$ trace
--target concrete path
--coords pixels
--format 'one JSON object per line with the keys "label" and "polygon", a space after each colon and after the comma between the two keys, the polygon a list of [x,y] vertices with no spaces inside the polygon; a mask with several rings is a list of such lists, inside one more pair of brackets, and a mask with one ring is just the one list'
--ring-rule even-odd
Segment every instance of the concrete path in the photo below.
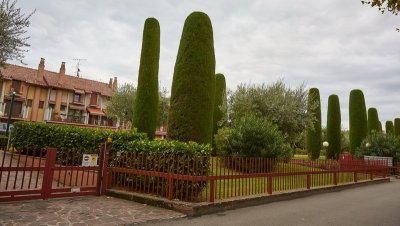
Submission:
{"label": "concrete path", "polygon": [[152,220],[162,220],[183,217],[184,215],[180,213],[155,207],[124,200],[105,196],[100,197],[94,196],[88,196],[84,197],[45,200],[25,201],[9,203],[0,203],[0,225],[4,226],[13,225],[55,225],[59,226],[68,225],[78,226],[89,225],[93,225],[97,226],[104,225],[121,225],[137,223],[141,223]]}
{"label": "concrete path", "polygon": [[400,226],[400,180],[395,178],[392,182],[362,187],[336,192],[323,194],[287,201],[272,203],[264,205],[238,209],[216,214],[206,215],[195,218],[183,218],[176,220],[153,222],[144,225],[148,226],[153,225],[174,226],[185,225],[196,226],[200,225],[209,226],[225,225],[229,226],[240,225],[246,226],[269,225],[316,225],[320,226],[325,225],[347,225],[356,226],[377,225],[382,226],[387,225]]}

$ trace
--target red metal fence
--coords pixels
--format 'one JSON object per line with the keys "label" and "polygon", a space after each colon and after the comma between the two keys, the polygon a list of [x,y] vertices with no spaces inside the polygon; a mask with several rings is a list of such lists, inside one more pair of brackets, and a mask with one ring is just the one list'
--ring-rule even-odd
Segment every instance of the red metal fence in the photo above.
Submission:
{"label": "red metal fence", "polygon": [[313,160],[250,158],[169,156],[165,155],[145,154],[124,153],[112,159],[111,165],[108,170],[108,188],[113,188],[151,194],[172,199],[193,202],[211,201],[251,195],[269,194],[291,190],[308,189],[314,187],[329,186],[347,183],[352,183],[367,180],[372,180],[378,177],[386,177],[390,173],[386,162],[378,160],[370,161],[356,160],[344,163],[339,161],[329,160]]}
{"label": "red metal fence", "polygon": [[102,181],[106,179],[103,175],[103,169],[106,170],[108,162],[109,145],[102,144],[97,166],[82,166],[82,157],[85,151],[75,150],[57,150],[53,148],[45,149],[23,149],[6,151],[2,150],[0,153],[0,202],[21,200],[42,199],[88,195],[105,194],[105,186],[102,187]]}

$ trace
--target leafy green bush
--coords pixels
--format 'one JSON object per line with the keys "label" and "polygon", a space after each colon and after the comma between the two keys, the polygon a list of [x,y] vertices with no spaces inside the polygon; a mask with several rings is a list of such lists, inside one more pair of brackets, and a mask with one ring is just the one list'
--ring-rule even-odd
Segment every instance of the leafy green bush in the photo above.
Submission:
{"label": "leafy green bush", "polygon": [[[371,156],[393,157],[394,160],[400,160],[400,139],[392,135],[386,135],[382,133],[372,133],[365,138],[362,142],[360,147],[356,149],[356,157],[361,158],[365,155]],[[367,143],[369,144],[367,148]]]}
{"label": "leafy green bush", "polygon": [[111,151],[118,150],[122,150],[127,148],[130,141],[139,140],[146,140],[146,135],[135,131],[115,131],[99,129],[85,128],[63,125],[57,125],[33,122],[16,122],[12,131],[11,143],[14,147],[21,148],[46,148],[53,147],[59,149],[63,148],[72,149],[79,149],[91,151],[96,154],[99,150],[100,143],[106,142],[107,138],[112,138],[113,142]]}
{"label": "leafy green bush", "polygon": [[285,143],[284,137],[278,129],[278,127],[266,119],[257,117],[252,115],[248,115],[243,117],[233,124],[233,128],[226,128],[220,129],[218,133],[215,137],[215,141],[218,155],[224,156],[241,157],[253,157],[276,158],[286,158],[291,157],[291,147]]}

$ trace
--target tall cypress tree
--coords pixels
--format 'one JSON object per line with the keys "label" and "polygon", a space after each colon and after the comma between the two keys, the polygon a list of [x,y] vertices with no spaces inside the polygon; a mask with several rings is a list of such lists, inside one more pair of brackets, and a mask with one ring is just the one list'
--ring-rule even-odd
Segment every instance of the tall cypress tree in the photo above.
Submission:
{"label": "tall cypress tree", "polygon": [[226,103],[226,84],[225,77],[224,75],[219,73],[215,75],[215,80],[216,78],[215,85],[216,83],[215,94],[214,112],[213,115],[213,135],[215,135],[218,131],[218,129],[222,126],[218,125],[218,124],[226,113],[222,111],[225,109],[221,109],[221,106],[224,106]]}
{"label": "tall cypress tree", "polygon": [[137,128],[139,132],[144,132],[148,134],[149,139],[153,139],[157,125],[159,93],[158,88],[158,74],[159,66],[160,44],[160,27],[158,21],[154,18],[148,18],[145,22],[143,33],[142,49],[141,53],[138,82],[136,101],[134,108],[133,127]]}
{"label": "tall cypress tree", "polygon": [[318,159],[320,155],[321,145],[321,138],[322,134],[321,123],[321,114],[320,97],[319,90],[316,88],[312,88],[309,90],[308,101],[308,112],[314,116],[316,120],[313,124],[313,128],[309,128],[307,129],[306,140],[306,147],[310,157],[313,159]]}
{"label": "tall cypress tree", "polygon": [[175,66],[171,94],[168,130],[168,139],[184,141],[195,141],[201,143],[211,143],[213,130],[213,111],[215,95],[215,60],[212,24],[207,14],[200,12],[194,12],[187,17],[184,25]]}
{"label": "tall cypress tree", "polygon": [[341,148],[341,114],[340,110],[339,97],[336,95],[331,95],[328,99],[328,103],[327,124],[327,140],[329,144],[328,148],[327,149],[327,158],[332,159],[338,159],[338,155],[340,154]]}
{"label": "tall cypress tree", "polygon": [[369,108],[368,111],[368,120],[367,118],[368,126],[368,132],[369,134],[373,132],[373,131],[378,132],[382,132],[381,127],[378,115],[377,109],[375,108]]}
{"label": "tall cypress tree", "polygon": [[368,130],[367,125],[367,115],[365,101],[363,92],[357,89],[350,92],[349,105],[349,127],[350,153],[355,154],[356,148],[360,146],[362,141],[364,140],[367,135]]}
{"label": "tall cypress tree", "polygon": [[400,118],[395,118],[394,123],[394,135],[396,136],[400,136]]}
{"label": "tall cypress tree", "polygon": [[385,126],[386,134],[392,134],[393,136],[394,132],[394,128],[393,121],[386,121]]}

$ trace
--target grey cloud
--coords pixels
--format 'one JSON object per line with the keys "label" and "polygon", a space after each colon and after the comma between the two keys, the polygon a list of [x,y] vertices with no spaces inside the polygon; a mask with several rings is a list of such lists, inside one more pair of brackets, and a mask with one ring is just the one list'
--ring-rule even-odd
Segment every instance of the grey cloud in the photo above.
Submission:
{"label": "grey cloud", "polygon": [[37,12],[32,18],[32,24],[29,31],[31,47],[25,60],[30,67],[37,67],[40,57],[46,57],[46,68],[57,71],[61,61],[66,61],[69,74],[74,74],[75,66],[74,58],[87,58],[81,68],[84,77],[107,82],[110,76],[118,76],[121,82],[136,83],[140,54],[143,24],[146,18],[155,17],[160,21],[161,31],[160,84],[169,89],[171,85],[174,65],[185,18],[193,11],[205,11],[210,17],[213,24],[217,67],[215,71],[226,74],[228,87],[232,89],[242,82],[269,83],[283,77],[289,86],[296,86],[304,82],[310,87],[319,87],[321,94],[324,123],[325,121],[328,95],[338,94],[341,102],[343,126],[348,128],[348,96],[351,89],[360,88],[365,92],[367,106],[377,107],[382,121],[391,120],[399,115],[400,95],[397,87],[400,83],[400,34],[395,32],[395,27],[399,27],[398,17],[387,14],[382,15],[376,10],[362,5],[359,1],[337,0],[301,0],[297,1],[281,0],[256,0],[252,1],[240,0],[194,0],[190,1],[170,0],[125,1],[121,0],[110,1],[102,0],[81,1],[75,0],[64,1],[60,0],[47,1],[18,0],[19,6],[28,12],[36,8]]}

